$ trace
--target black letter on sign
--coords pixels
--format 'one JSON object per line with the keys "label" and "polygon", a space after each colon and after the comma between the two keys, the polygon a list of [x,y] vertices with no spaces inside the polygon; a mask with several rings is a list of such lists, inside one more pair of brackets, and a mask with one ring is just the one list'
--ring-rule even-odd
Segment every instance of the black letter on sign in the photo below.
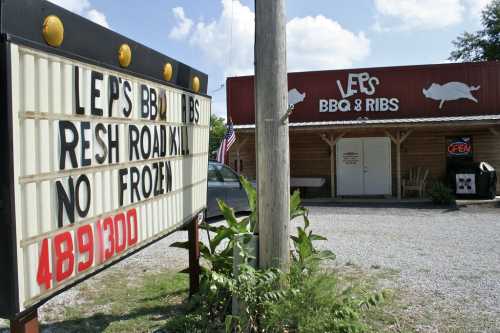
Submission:
{"label": "black letter on sign", "polygon": [[[143,199],[144,197],[146,199],[150,197],[153,187],[153,183],[151,170],[149,166],[150,165],[144,165],[143,169],[142,170],[142,187]],[[149,189],[146,189],[146,172],[148,176]]]}
{"label": "black letter on sign", "polygon": [[195,116],[195,106],[194,99],[191,95],[189,98],[189,122],[192,123],[194,122]]}
{"label": "black letter on sign", "polygon": [[166,149],[167,141],[166,143],[167,138],[166,127],[165,125],[160,125],[160,155],[161,157],[165,157],[166,155]]}
{"label": "black letter on sign", "polygon": [[155,89],[151,87],[150,92],[150,118],[151,120],[155,120],[157,116],[158,112],[157,101],[157,94]]}
{"label": "black letter on sign", "polygon": [[137,201],[140,201],[141,199],[138,188],[139,180],[140,173],[137,167],[131,167],[130,170],[131,175],[130,178],[130,182],[131,186],[130,191],[130,198],[131,196],[130,202],[133,203],[135,202],[134,197],[134,193],[137,197]]}
{"label": "black letter on sign", "polygon": [[119,85],[118,78],[110,74],[109,79],[109,96],[108,113],[108,117],[112,117],[112,112],[114,101],[117,101],[119,98]]}
{"label": "black letter on sign", "polygon": [[200,105],[198,100],[196,98],[195,103],[195,122],[198,123],[199,121],[199,109]]}
{"label": "black letter on sign", "polygon": [[[149,159],[151,154],[151,145],[152,147],[150,128],[146,125],[144,125],[141,130],[141,147],[142,159]],[[147,134],[147,146],[145,146],[145,142],[146,142],[145,138],[145,134]]]}
{"label": "black letter on sign", "polygon": [[86,139],[85,132],[85,131],[90,129],[90,122],[84,121],[85,122],[81,122],[81,132],[80,130],[81,136],[81,165],[82,167],[91,165],[91,160],[90,158],[86,158],[86,152],[90,147],[90,141]]}
{"label": "black letter on sign", "polygon": [[103,110],[99,108],[96,107],[96,99],[101,96],[100,91],[96,86],[96,82],[97,80],[102,81],[103,79],[103,74],[99,72],[93,71],[91,73],[91,113],[92,115],[101,116],[103,115]]}
{"label": "black letter on sign", "polygon": [[160,162],[158,163],[153,163],[154,177],[154,184],[155,182],[154,191],[154,196],[157,196],[164,193],[163,182],[164,178],[163,171],[164,162]]}
{"label": "black letter on sign", "polygon": [[69,190],[69,197],[67,194],[61,181],[56,181],[57,194],[58,198],[58,226],[59,228],[63,227],[63,208],[65,208],[68,218],[71,224],[74,224],[75,218],[74,211],[75,205],[75,201],[74,186],[72,177],[70,176],[68,180]]}
{"label": "black letter on sign", "polygon": [[162,161],[160,162],[159,163],[159,177],[158,182],[160,183],[159,188],[159,194],[164,194],[164,178],[165,180],[164,171],[164,162]]}
{"label": "black letter on sign", "polygon": [[159,144],[159,140],[158,127],[156,126],[154,126],[153,142],[152,157],[152,158],[159,157],[159,153],[160,149]]}
{"label": "black letter on sign", "polygon": [[[60,146],[61,144],[60,151],[60,161],[59,166],[60,170],[64,170],[65,168],[66,153],[68,153],[70,157],[72,168],[77,168],[78,167],[76,154],[75,149],[77,145],[78,141],[78,132],[75,126],[72,122],[68,121],[59,121],[59,128]],[[67,142],[66,131],[68,130],[71,132],[73,137],[71,141]]]}
{"label": "black letter on sign", "polygon": [[79,79],[79,67],[77,66],[74,67],[75,73],[74,71],[75,79],[74,85],[75,91],[75,113],[83,115],[84,113],[84,107],[81,107],[80,104],[80,98]]}
{"label": "black letter on sign", "polygon": [[[129,127],[129,161],[138,160],[139,158],[139,152],[138,148],[139,138],[139,131],[136,125],[130,124]],[[135,159],[134,156],[134,151],[135,153]]]}
{"label": "black letter on sign", "polygon": [[147,86],[143,85],[141,85],[141,117],[144,118],[148,118],[149,116],[149,91]]}
{"label": "black letter on sign", "polygon": [[[76,184],[75,192],[76,200],[76,209],[78,213],[78,215],[82,218],[86,217],[90,208],[91,198],[91,189],[90,182],[88,178],[85,174],[83,174],[78,177]],[[85,207],[85,209],[81,209],[80,202],[80,186],[82,182],[85,183],[87,194],[87,201]]]}
{"label": "black letter on sign", "polygon": [[123,108],[123,114],[125,117],[129,117],[131,113],[132,109],[132,103],[131,98],[129,95],[132,90],[131,89],[131,85],[129,81],[125,80],[123,86],[124,94],[127,101],[128,106],[127,108]]}
{"label": "black letter on sign", "polygon": [[113,159],[112,156],[113,148],[115,151],[115,163],[119,163],[120,159],[119,158],[119,125],[115,123],[115,140],[112,139],[112,126],[110,123],[108,126],[108,145],[109,149],[108,162],[109,164],[113,163]]}
{"label": "black letter on sign", "polygon": [[166,191],[167,193],[172,191],[172,176],[171,161],[167,161],[165,162],[166,178]]}
{"label": "black letter on sign", "polygon": [[102,155],[95,154],[96,161],[100,164],[104,163],[106,159],[108,154],[108,150],[106,144],[104,140],[100,134],[101,132],[105,134],[107,133],[106,127],[101,123],[97,123],[95,129],[95,134],[96,140],[101,147],[103,151]]}
{"label": "black letter on sign", "polygon": [[181,141],[182,151],[182,155],[189,155],[189,144],[188,127],[186,126],[184,126],[181,128],[182,132],[182,137]]}
{"label": "black letter on sign", "polygon": [[170,156],[174,156],[178,154],[178,144],[177,127],[170,127]]}
{"label": "black letter on sign", "polygon": [[119,198],[120,206],[123,206],[124,198],[124,192],[127,188],[127,184],[124,180],[124,176],[128,175],[128,169],[126,168],[119,170],[119,175],[120,187]]}
{"label": "black letter on sign", "polygon": [[186,123],[186,115],[187,111],[186,100],[186,95],[184,94],[182,94],[181,98],[181,102],[182,120],[183,123]]}

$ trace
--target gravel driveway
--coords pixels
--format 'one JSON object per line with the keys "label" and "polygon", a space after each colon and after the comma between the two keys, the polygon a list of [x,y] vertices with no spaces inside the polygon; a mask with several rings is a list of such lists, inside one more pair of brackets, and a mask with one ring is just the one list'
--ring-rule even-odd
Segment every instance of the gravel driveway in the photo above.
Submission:
{"label": "gravel driveway", "polygon": [[337,253],[337,266],[347,263],[361,266],[365,269],[378,268],[396,270],[399,276],[395,279],[393,287],[404,290],[409,296],[409,306],[406,312],[409,316],[419,313],[430,324],[426,327],[422,327],[422,332],[438,332],[436,326],[450,326],[462,322],[456,332],[500,332],[500,208],[479,206],[463,207],[459,209],[403,208],[366,206],[362,207],[336,206],[338,207],[311,207],[310,215],[314,231],[329,238],[328,244],[322,244]]}
{"label": "gravel driveway", "polygon": [[[436,328],[460,323],[462,328],[449,332],[500,332],[500,208],[480,206],[465,207],[458,209],[437,209],[430,207],[415,207],[369,205],[363,206],[336,205],[332,206],[310,206],[311,226],[314,232],[328,237],[328,242],[321,242],[321,247],[333,250],[337,255],[337,259],[333,265],[338,267],[346,265],[355,266],[365,270],[391,270],[393,277],[384,285],[404,293],[406,300],[405,315],[426,323],[417,332],[442,332]],[[179,232],[153,245],[94,278],[99,279],[115,270],[124,270],[129,274],[168,269],[183,269],[187,263],[187,252],[169,247],[172,242],[186,240],[187,232]],[[78,298],[77,291],[71,290],[56,297],[41,309],[42,318],[46,309],[75,302]]]}

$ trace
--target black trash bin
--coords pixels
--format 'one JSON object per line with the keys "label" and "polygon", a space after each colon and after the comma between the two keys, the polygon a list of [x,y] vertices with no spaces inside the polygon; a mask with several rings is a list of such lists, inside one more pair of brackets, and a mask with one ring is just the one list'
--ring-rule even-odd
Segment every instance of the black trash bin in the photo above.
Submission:
{"label": "black trash bin", "polygon": [[496,196],[496,187],[497,177],[495,169],[491,165],[486,162],[477,163],[471,162],[469,163],[463,163],[459,165],[455,165],[452,169],[449,170],[449,179],[451,187],[458,198],[471,198],[494,199]]}
{"label": "black trash bin", "polygon": [[486,162],[479,162],[478,169],[476,178],[476,190],[478,197],[482,198],[493,199],[496,197],[496,186],[497,178],[496,171],[491,165]]}

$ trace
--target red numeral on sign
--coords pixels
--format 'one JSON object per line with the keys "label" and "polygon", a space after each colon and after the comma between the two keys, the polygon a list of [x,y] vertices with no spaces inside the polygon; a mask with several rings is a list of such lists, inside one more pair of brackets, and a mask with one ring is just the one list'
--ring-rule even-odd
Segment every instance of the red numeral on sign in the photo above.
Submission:
{"label": "red numeral on sign", "polygon": [[127,212],[128,235],[128,246],[130,247],[136,244],[138,240],[138,230],[137,213],[135,207]]}
{"label": "red numeral on sign", "polygon": [[[74,268],[74,264],[73,243],[70,232],[64,232],[54,237],[54,245],[56,264],[56,277],[57,283],[71,276],[73,272]],[[63,268],[67,262],[66,269]],[[65,245],[63,249],[64,243]]]}
{"label": "red numeral on sign", "polygon": [[114,217],[115,238],[116,248],[116,253],[121,253],[126,248],[127,244],[127,224],[125,219],[125,215],[122,213],[120,213]]}
{"label": "red numeral on sign", "polygon": [[91,267],[93,262],[94,256],[94,248],[93,233],[91,225],[85,225],[77,229],[77,237],[78,249],[79,257],[82,258],[86,253],[87,257],[87,261],[80,261],[78,264],[78,272],[84,271]]}
{"label": "red numeral on sign", "polygon": [[114,254],[115,248],[115,240],[114,225],[112,217],[108,217],[104,220],[103,225],[103,233],[107,231],[108,233],[108,243],[109,247],[105,248],[104,255],[104,261],[106,261],[110,259]]}
{"label": "red numeral on sign", "polygon": [[37,282],[39,286],[44,285],[45,289],[50,289],[51,285],[52,275],[50,270],[49,251],[48,239],[44,239],[41,244],[41,248],[39,258],[37,277]]}

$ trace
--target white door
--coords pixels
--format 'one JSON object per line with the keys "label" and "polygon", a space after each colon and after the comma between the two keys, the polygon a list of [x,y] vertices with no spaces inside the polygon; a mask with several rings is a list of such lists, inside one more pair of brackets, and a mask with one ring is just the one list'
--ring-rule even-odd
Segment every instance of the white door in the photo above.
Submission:
{"label": "white door", "polygon": [[337,191],[338,195],[364,195],[363,164],[363,142],[359,139],[340,139],[337,144],[336,154],[337,166]]}
{"label": "white door", "polygon": [[380,137],[376,138],[369,138],[363,139],[364,180],[364,195],[390,195],[392,191],[391,162],[391,143],[389,138],[385,137]]}
{"label": "white door", "polygon": [[367,195],[389,195],[392,193],[391,168],[391,144],[389,138],[381,137],[373,138],[356,138],[342,139],[338,141],[336,150],[337,172],[337,195],[342,196]]}

